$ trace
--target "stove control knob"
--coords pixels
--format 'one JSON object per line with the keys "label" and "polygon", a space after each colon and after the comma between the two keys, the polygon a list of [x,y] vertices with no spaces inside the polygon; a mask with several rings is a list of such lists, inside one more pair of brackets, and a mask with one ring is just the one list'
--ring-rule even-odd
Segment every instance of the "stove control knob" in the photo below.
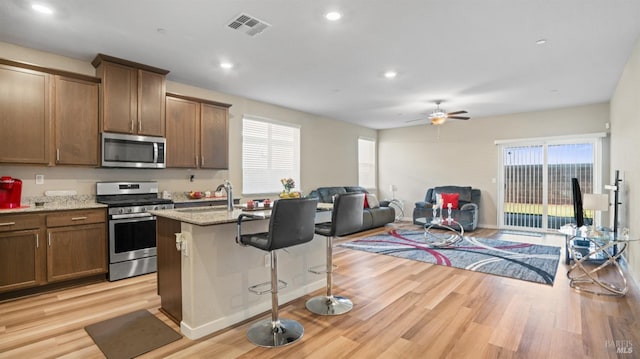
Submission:
{"label": "stove control knob", "polygon": [[132,209],[130,208],[126,208],[126,213],[132,213]]}
{"label": "stove control knob", "polygon": [[153,206],[153,210],[157,210],[161,208],[160,207],[156,205],[157,206]]}
{"label": "stove control knob", "polygon": [[119,214],[123,214],[124,212],[124,208],[118,208],[118,212]]}

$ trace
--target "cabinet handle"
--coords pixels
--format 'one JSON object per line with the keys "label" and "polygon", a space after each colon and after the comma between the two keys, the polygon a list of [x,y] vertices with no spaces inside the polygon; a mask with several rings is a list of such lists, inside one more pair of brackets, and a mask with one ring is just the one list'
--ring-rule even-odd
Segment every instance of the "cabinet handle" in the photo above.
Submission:
{"label": "cabinet handle", "polygon": [[204,156],[201,156],[201,166],[203,167],[205,163]]}
{"label": "cabinet handle", "polygon": [[131,123],[131,133],[135,132],[134,131],[134,121],[132,118]]}
{"label": "cabinet handle", "polygon": [[56,150],[56,161],[59,162],[60,160],[60,151],[58,147]]}
{"label": "cabinet handle", "polygon": [[0,223],[0,226],[10,226],[15,225],[15,222],[7,222],[3,223]]}
{"label": "cabinet handle", "polygon": [[48,245],[50,248],[51,244],[51,232],[49,232],[48,235]]}
{"label": "cabinet handle", "polygon": [[36,248],[39,248],[39,234],[36,233]]}
{"label": "cabinet handle", "polygon": [[83,216],[79,216],[81,217],[72,217],[71,220],[73,221],[84,220],[85,220],[89,217]]}
{"label": "cabinet handle", "polygon": [[142,132],[142,124],[140,119],[138,122],[138,132]]}
{"label": "cabinet handle", "polygon": [[197,167],[199,162],[198,160],[198,156],[196,156],[198,155],[194,156],[195,162],[195,166]]}

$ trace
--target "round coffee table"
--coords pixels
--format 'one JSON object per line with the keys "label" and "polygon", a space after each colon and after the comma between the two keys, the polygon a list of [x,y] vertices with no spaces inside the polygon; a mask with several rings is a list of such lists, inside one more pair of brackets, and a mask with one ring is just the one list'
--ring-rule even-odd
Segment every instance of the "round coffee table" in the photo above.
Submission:
{"label": "round coffee table", "polygon": [[[461,224],[453,219],[447,218],[443,219],[437,218],[424,224],[424,232],[425,244],[432,247],[444,247],[452,245],[462,240],[464,236],[464,229]],[[440,231],[436,232],[431,229],[441,229],[445,232]],[[459,231],[453,227],[454,225],[459,228]]]}

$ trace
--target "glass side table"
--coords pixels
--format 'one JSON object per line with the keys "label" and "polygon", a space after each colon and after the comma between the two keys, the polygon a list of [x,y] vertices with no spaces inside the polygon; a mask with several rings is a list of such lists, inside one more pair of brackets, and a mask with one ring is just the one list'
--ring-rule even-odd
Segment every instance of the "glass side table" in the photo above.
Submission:
{"label": "glass side table", "polygon": [[[561,228],[560,232],[565,235],[566,263],[570,264],[572,258],[574,263],[570,267],[567,273],[571,287],[580,292],[585,292],[599,295],[624,296],[629,289],[626,277],[618,261],[632,239],[624,238],[615,238],[614,233],[609,230],[605,230],[594,232],[581,233],[574,228]],[[606,268],[614,270],[606,274],[602,271]]]}
{"label": "glass side table", "polygon": [[[444,218],[440,217],[430,218],[417,218],[416,222],[424,225],[424,234],[425,244],[431,247],[446,247],[454,244],[460,241],[464,238],[464,229],[456,219],[455,216]],[[439,229],[442,231],[434,231],[431,229]]]}

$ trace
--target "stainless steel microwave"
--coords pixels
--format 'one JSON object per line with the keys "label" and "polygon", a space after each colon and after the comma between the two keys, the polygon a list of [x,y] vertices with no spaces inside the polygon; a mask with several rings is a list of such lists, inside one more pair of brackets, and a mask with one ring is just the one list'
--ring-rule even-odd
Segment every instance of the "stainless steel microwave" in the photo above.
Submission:
{"label": "stainless steel microwave", "polygon": [[131,135],[126,134],[106,133],[102,133],[102,167],[109,167],[148,168],[165,168],[166,148],[166,142],[165,138],[159,137]]}

